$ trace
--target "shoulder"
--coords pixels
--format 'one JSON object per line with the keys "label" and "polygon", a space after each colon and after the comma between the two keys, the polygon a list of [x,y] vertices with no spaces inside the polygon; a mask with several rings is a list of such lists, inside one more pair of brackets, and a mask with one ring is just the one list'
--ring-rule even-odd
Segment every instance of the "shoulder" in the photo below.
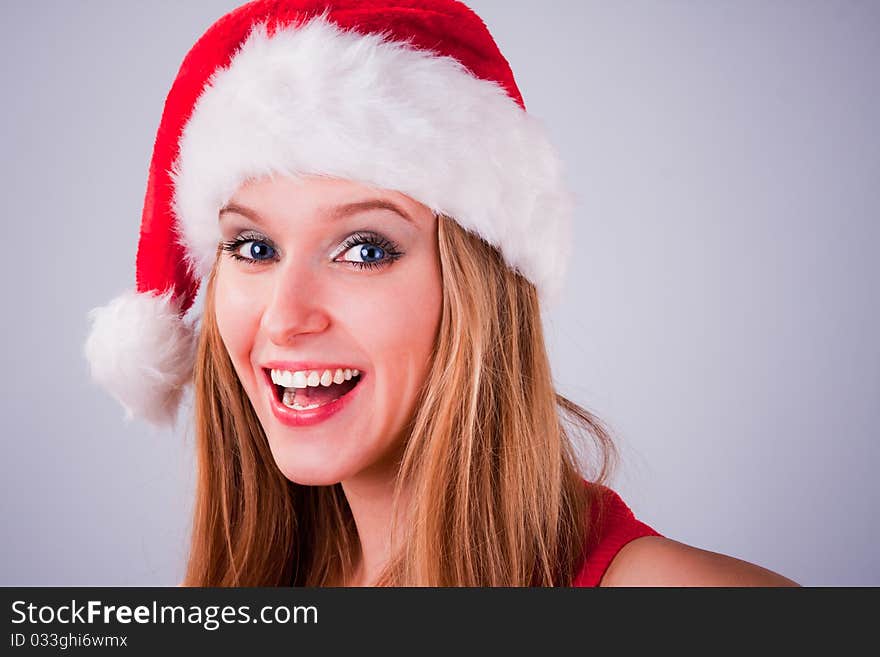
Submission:
{"label": "shoulder", "polygon": [[765,587],[798,586],[798,584],[772,571],[742,560],[690,546],[661,536],[644,536],[629,542],[621,548],[609,565],[599,586],[688,587],[740,587],[744,586]]}

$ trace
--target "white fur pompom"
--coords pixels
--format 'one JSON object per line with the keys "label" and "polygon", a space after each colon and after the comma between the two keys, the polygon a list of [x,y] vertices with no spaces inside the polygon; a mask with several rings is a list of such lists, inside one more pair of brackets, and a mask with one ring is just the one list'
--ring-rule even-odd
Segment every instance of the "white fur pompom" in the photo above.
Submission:
{"label": "white fur pompom", "polygon": [[179,316],[177,304],[170,289],[164,296],[128,290],[105,306],[94,309],[88,314],[93,323],[83,351],[90,364],[92,377],[124,406],[127,420],[137,416],[160,426],[173,424],[184,387],[191,380],[195,354],[195,338],[193,329]]}

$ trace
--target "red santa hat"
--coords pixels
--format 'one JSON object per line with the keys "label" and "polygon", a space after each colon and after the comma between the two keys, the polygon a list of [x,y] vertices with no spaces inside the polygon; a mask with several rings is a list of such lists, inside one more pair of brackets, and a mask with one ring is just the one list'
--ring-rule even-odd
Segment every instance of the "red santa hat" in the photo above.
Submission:
{"label": "red santa hat", "polygon": [[572,198],[563,180],[560,161],[541,124],[527,113],[511,70],[482,20],[461,2],[447,0],[255,0],[216,20],[186,55],[168,96],[155,142],[142,216],[136,268],[136,287],[90,313],[92,328],[84,349],[94,378],[122,403],[128,417],[139,416],[159,425],[173,422],[183,389],[191,380],[195,354],[194,323],[184,319],[214,261],[220,237],[218,211],[245,181],[267,175],[321,174],[399,191],[447,216],[499,249],[509,267],[533,282],[544,302],[558,294],[568,253]]}

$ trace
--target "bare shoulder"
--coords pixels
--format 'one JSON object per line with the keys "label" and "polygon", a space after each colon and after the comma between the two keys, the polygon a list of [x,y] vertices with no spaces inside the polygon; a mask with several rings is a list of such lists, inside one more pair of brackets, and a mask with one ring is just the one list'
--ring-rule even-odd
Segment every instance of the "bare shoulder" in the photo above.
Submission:
{"label": "bare shoulder", "polygon": [[797,583],[779,574],[743,560],[701,549],[659,536],[646,536],[631,541],[621,549],[612,561],[599,586],[650,586],[685,587],[689,586],[718,587],[768,587],[799,586]]}

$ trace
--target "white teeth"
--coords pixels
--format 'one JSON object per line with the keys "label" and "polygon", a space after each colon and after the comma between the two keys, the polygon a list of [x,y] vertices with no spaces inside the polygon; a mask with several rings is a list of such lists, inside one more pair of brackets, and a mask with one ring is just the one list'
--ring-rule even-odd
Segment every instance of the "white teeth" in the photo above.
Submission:
{"label": "white teeth", "polygon": [[327,387],[333,384],[339,384],[360,375],[359,369],[339,368],[334,371],[329,369],[321,371],[314,370],[308,371],[299,371],[271,370],[270,374],[273,384],[287,388],[301,388],[322,386]]}

